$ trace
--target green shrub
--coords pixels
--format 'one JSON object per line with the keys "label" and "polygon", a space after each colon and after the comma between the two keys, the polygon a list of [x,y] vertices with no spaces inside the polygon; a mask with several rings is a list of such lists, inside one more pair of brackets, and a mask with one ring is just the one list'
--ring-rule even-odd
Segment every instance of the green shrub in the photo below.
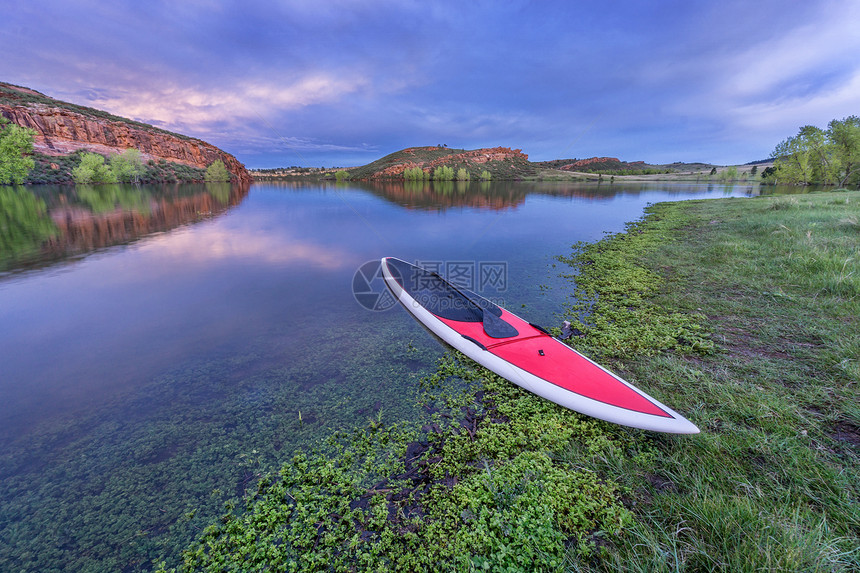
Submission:
{"label": "green shrub", "polygon": [[205,178],[206,181],[230,181],[230,174],[221,160],[216,160],[206,169]]}
{"label": "green shrub", "polygon": [[105,158],[99,154],[91,153],[84,153],[78,166],[72,170],[73,179],[77,184],[106,183],[117,183],[117,178],[109,166],[105,164]]}
{"label": "green shrub", "polygon": [[433,179],[437,181],[454,181],[454,171],[452,167],[446,166],[440,166],[435,169],[433,173]]}
{"label": "green shrub", "polygon": [[724,181],[734,181],[738,179],[738,169],[734,166],[730,166],[724,171],[720,175],[720,179]]}
{"label": "green shrub", "polygon": [[141,176],[146,172],[142,161],[140,152],[135,149],[128,149],[119,154],[111,156],[110,161],[110,167],[118,181],[138,183]]}
{"label": "green shrub", "polygon": [[12,124],[5,118],[0,115],[0,184],[14,183],[19,184],[23,183],[28,174],[34,165],[34,160],[30,156],[33,151],[33,138],[35,131]]}
{"label": "green shrub", "polygon": [[408,181],[422,181],[425,177],[425,172],[419,167],[413,167],[411,168],[407,168],[404,172],[404,179]]}

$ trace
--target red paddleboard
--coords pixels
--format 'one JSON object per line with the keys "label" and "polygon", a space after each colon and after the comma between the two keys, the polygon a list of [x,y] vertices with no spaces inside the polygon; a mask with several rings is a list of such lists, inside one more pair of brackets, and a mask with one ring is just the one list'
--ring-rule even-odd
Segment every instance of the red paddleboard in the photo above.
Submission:
{"label": "red paddleboard", "polygon": [[445,342],[488,369],[531,392],[577,412],[614,423],[642,429],[679,434],[695,434],[700,430],[687,419],[536,326],[468,290],[458,288],[435,273],[395,258],[382,258],[382,272],[387,285],[397,300],[421,323]]}

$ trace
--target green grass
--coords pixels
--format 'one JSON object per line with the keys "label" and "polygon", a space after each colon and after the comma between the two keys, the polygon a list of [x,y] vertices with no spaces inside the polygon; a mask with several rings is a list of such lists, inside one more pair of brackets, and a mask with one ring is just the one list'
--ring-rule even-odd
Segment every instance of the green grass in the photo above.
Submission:
{"label": "green grass", "polygon": [[566,312],[580,332],[572,343],[686,415],[703,430],[697,436],[676,436],[633,430],[584,417],[538,398],[459,357],[447,356],[424,382],[422,400],[431,418],[423,427],[374,421],[335,442],[335,453],[301,454],[264,479],[255,493],[229,509],[185,554],[182,571],[328,570],[429,571],[857,571],[860,567],[860,409],[858,397],[860,338],[859,192],[659,204],[649,208],[646,218],[595,244],[578,244],[563,260],[570,265],[574,301]]}
{"label": "green grass", "polygon": [[[672,351],[643,356],[626,355],[619,361],[627,378],[655,391],[656,396],[685,409],[704,434],[680,443],[662,438],[652,465],[623,464],[617,471],[632,476],[630,484],[638,493],[635,522],[603,559],[582,568],[598,570],[847,571],[860,567],[858,491],[858,394],[860,343],[860,234],[854,223],[860,211],[860,194],[856,192],[656,205],[643,225],[634,226],[631,233],[585,250],[580,262],[609,243],[620,241],[636,244],[654,228],[669,232],[656,246],[639,249],[631,260],[637,268],[654,272],[660,278],[643,303],[631,305],[633,315],[658,308],[665,315],[703,316],[714,345],[712,354],[693,357],[670,340],[664,346]],[[614,338],[600,328],[586,329],[584,342],[601,352]],[[603,306],[607,286],[597,292],[596,315],[612,315],[620,311],[611,295]]]}

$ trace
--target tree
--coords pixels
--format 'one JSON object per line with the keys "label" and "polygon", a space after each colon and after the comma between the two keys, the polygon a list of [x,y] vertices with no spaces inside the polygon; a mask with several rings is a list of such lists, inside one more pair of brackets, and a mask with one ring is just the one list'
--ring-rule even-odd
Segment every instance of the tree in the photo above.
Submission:
{"label": "tree", "polygon": [[118,181],[127,182],[138,183],[141,175],[145,174],[145,168],[143,164],[140,152],[135,149],[128,149],[119,154],[111,156],[110,161],[110,167]]}
{"label": "tree", "polygon": [[73,178],[77,184],[106,183],[117,183],[117,178],[109,166],[105,164],[105,158],[101,155],[93,153],[83,153],[80,164],[72,170],[72,174]]}
{"label": "tree", "polygon": [[454,180],[454,172],[452,167],[446,166],[440,166],[435,169],[433,173],[433,179],[439,181],[450,181]]}
{"label": "tree", "polygon": [[458,169],[458,170],[456,178],[460,181],[466,181],[470,180],[470,175],[468,171],[464,168],[463,168]]}
{"label": "tree", "polygon": [[425,173],[421,168],[416,166],[404,170],[404,179],[410,181],[422,181],[425,177]]}
{"label": "tree", "polygon": [[221,160],[216,160],[206,169],[205,180],[208,181],[230,181],[230,174]]}
{"label": "tree", "polygon": [[33,130],[12,124],[4,117],[0,116],[0,184],[8,184],[12,183],[19,184],[23,183],[35,163],[31,155],[33,151],[33,138],[37,133]]}
{"label": "tree", "polygon": [[851,116],[838,120],[831,120],[826,131],[814,126],[802,126],[796,136],[790,137],[777,145],[771,156],[775,158],[774,169],[771,177],[780,182],[804,185],[815,183],[833,184],[844,186],[853,180],[860,171],[860,117]]}
{"label": "tree", "polygon": [[730,166],[720,174],[720,179],[724,181],[733,181],[737,180],[738,176],[738,170],[736,166]]}
{"label": "tree", "polygon": [[813,179],[813,159],[817,159],[813,154],[813,149],[819,134],[815,132],[814,126],[803,126],[797,136],[790,137],[779,143],[771,154],[775,158],[774,166],[777,180],[791,184],[808,185]]}
{"label": "tree", "polygon": [[840,187],[845,186],[848,182],[860,169],[860,116],[850,116],[840,120],[832,120],[828,125],[827,136],[832,147],[833,171],[837,183]]}
{"label": "tree", "polygon": [[488,181],[492,179],[492,175],[489,171],[485,170],[483,170],[480,176],[481,180],[486,180]]}

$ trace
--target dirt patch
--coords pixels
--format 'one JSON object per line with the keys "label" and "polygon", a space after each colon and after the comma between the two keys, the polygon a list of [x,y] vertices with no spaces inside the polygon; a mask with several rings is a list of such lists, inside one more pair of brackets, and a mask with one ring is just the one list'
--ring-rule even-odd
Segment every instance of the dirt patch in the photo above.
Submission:
{"label": "dirt patch", "polygon": [[850,422],[839,422],[834,425],[829,434],[831,438],[838,441],[847,443],[854,447],[860,447],[860,426],[857,425]]}
{"label": "dirt patch", "polygon": [[663,493],[668,492],[673,493],[678,491],[677,485],[674,482],[667,478],[658,474],[649,474],[645,477],[654,489],[656,493]]}
{"label": "dirt patch", "polygon": [[[751,333],[749,329],[730,326],[731,320],[727,318],[709,317],[713,323],[721,325],[714,330],[717,334],[716,338],[722,338],[722,345],[729,354],[757,359],[786,360],[792,361],[798,358],[787,351],[763,343],[760,338]],[[780,345],[788,349],[800,349],[811,350],[821,347],[821,344],[805,341],[799,341],[783,338]]]}

